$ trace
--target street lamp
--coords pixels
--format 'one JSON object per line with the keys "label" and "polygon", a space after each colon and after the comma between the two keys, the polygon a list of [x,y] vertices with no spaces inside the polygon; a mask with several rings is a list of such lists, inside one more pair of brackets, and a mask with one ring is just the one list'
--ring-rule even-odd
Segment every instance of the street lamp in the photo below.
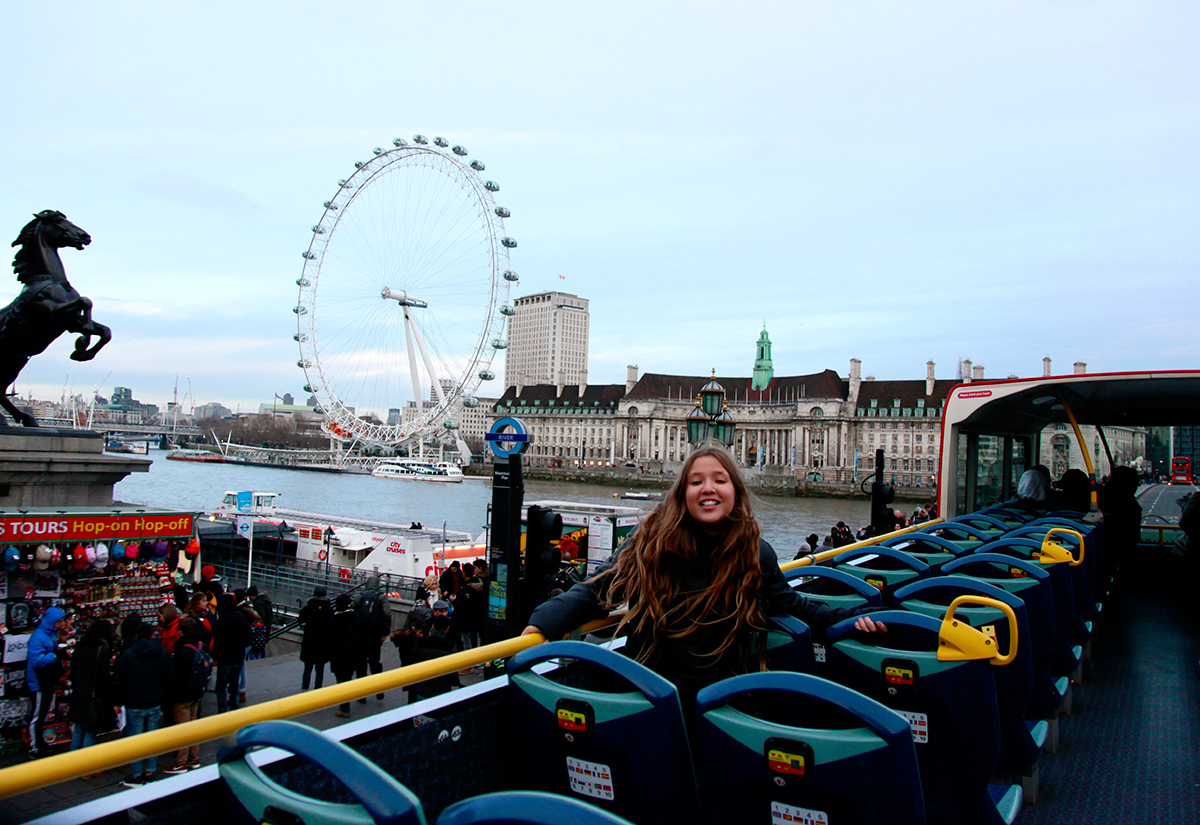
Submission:
{"label": "street lamp", "polygon": [[707,440],[715,440],[728,448],[733,446],[736,421],[728,411],[725,390],[715,379],[715,369],[713,369],[711,380],[702,387],[697,397],[696,407],[685,417],[689,442],[693,445],[697,445]]}

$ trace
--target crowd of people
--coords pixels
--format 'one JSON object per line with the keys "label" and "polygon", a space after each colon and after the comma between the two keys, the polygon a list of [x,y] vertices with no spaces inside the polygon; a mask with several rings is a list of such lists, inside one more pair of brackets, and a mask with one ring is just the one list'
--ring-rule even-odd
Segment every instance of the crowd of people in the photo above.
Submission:
{"label": "crowd of people", "polygon": [[[92,619],[69,654],[66,641],[72,630],[70,617],[59,607],[48,607],[30,638],[25,672],[33,703],[29,724],[29,756],[36,759],[45,752],[43,735],[50,703],[69,664],[71,687],[67,717],[71,725],[71,750],[94,745],[98,736],[118,729],[129,736],[198,718],[200,702],[214,673],[218,712],[235,709],[245,701],[244,661],[263,656],[274,616],[270,599],[255,587],[227,592],[213,568],[208,565],[191,593],[178,581],[169,599],[158,609],[157,622],[146,621],[136,610],[125,614],[118,626],[108,619]],[[133,788],[153,779],[157,771],[157,757],[134,761],[123,784]],[[165,773],[176,774],[200,767],[198,745],[180,749]]]}

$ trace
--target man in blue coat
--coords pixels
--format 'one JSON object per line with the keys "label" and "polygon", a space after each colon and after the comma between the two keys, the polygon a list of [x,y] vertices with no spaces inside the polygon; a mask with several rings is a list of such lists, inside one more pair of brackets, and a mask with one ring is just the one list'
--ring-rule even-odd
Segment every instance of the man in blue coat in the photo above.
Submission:
{"label": "man in blue coat", "polygon": [[68,629],[69,622],[64,611],[58,607],[52,606],[46,610],[30,638],[27,649],[26,681],[32,697],[32,705],[29,727],[29,756],[35,759],[44,753],[43,735],[46,718],[53,700],[55,689],[63,674],[59,646]]}

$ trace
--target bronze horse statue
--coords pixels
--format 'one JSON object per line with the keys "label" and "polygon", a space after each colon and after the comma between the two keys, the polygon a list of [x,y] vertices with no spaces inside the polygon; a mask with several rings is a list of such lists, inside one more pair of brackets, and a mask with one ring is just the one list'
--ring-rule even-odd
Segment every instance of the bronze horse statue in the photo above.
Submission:
{"label": "bronze horse statue", "polygon": [[38,426],[34,417],[16,408],[9,396],[9,390],[31,357],[41,353],[64,332],[80,334],[70,358],[77,361],[89,361],[111,338],[111,329],[92,320],[92,301],[78,293],[67,280],[58,250],[64,247],[82,249],[91,242],[91,237],[56,210],[44,210],[23,228],[11,246],[21,246],[14,258],[13,267],[18,279],[24,286],[15,299],[0,311],[0,406],[18,423],[28,427]]}

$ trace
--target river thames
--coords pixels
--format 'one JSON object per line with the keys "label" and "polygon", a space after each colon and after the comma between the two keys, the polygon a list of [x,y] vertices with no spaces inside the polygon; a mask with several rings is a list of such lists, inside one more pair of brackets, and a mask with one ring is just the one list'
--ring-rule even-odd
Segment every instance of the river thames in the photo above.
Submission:
{"label": "river thames", "polygon": [[[417,481],[377,479],[369,475],[317,473],[230,464],[204,464],[166,460],[163,453],[152,450],[150,472],[132,474],[113,488],[116,500],[159,508],[199,512],[216,508],[226,491],[252,490],[278,493],[277,505],[285,508],[405,524],[417,521],[432,529],[442,527],[477,534],[483,531],[491,496],[491,480],[471,477],[458,484],[437,484]],[[781,560],[790,560],[803,538],[811,532],[826,536],[831,526],[843,520],[854,530],[870,521],[868,499],[833,499],[755,496],[752,503],[766,539],[774,546]],[[642,507],[647,513],[654,503],[617,499],[621,487],[535,480],[525,480],[525,501],[558,500]]]}

